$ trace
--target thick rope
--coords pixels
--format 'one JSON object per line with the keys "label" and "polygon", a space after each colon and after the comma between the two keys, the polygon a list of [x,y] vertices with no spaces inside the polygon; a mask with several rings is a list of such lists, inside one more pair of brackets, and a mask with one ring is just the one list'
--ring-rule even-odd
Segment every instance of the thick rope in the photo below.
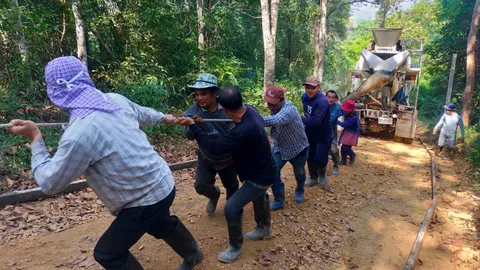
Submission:
{"label": "thick rope", "polygon": [[[39,128],[56,127],[60,127],[64,125],[68,125],[68,123],[36,123],[36,124]],[[11,124],[0,124],[0,128],[10,128],[15,126]]]}
{"label": "thick rope", "polygon": [[[68,125],[68,123],[36,123],[36,125],[40,128],[58,127],[62,127],[63,126]],[[203,119],[203,122],[231,122],[234,120],[230,119]],[[14,126],[11,124],[0,124],[0,128],[10,128]]]}

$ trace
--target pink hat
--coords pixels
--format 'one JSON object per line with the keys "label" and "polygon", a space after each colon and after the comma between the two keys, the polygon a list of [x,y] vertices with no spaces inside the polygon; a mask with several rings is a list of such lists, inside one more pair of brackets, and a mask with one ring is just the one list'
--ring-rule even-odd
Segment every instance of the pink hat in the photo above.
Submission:
{"label": "pink hat", "polygon": [[355,110],[355,105],[354,101],[351,100],[347,100],[341,107],[342,110],[346,112],[351,112]]}

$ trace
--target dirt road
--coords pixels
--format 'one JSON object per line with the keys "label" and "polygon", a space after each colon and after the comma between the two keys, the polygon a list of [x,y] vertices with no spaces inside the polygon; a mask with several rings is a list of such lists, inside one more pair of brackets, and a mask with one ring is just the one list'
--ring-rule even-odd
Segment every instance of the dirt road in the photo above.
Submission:
{"label": "dirt road", "polygon": [[[207,258],[198,269],[401,269],[404,265],[424,216],[430,200],[430,159],[424,148],[418,142],[408,145],[372,138],[361,138],[359,147],[354,150],[358,153],[357,162],[352,166],[341,167],[340,176],[328,176],[333,193],[325,192],[318,187],[306,188],[306,201],[296,205],[293,200],[294,181],[292,169],[287,165],[281,174],[286,181],[287,201],[286,208],[272,213],[272,239],[255,243],[245,239],[243,256],[232,265],[219,263],[215,257],[227,246],[226,224],[222,214],[224,194],[216,214],[212,218],[204,214],[206,200],[195,193],[193,186],[193,170],[174,172],[177,183],[177,196],[171,211],[179,216],[196,237]],[[16,207],[10,206],[0,211],[0,244],[0,269],[101,269],[93,260],[92,251],[98,239],[113,219],[103,212],[93,193],[81,192],[39,202],[26,204]],[[449,248],[438,242],[436,229],[431,230],[426,239],[426,246],[420,256],[424,269],[474,269],[478,264],[478,238],[470,236],[466,229],[447,228],[448,216],[443,220],[442,233],[450,237],[442,239],[458,245],[457,235],[467,235],[469,240],[461,241],[462,249]],[[146,235],[131,249],[147,269],[175,269],[181,259],[161,241]],[[252,207],[247,206],[244,216],[244,230],[248,231],[254,228]],[[446,248],[439,253],[438,246]],[[462,258],[452,260],[462,254]]]}

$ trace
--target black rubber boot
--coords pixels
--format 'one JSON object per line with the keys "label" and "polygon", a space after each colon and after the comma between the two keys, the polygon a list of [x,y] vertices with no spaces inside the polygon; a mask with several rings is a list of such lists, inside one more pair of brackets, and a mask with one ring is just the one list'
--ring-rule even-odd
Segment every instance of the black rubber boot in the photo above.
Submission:
{"label": "black rubber boot", "polygon": [[228,202],[228,198],[229,200],[235,193],[238,189],[238,187],[234,189],[230,188],[232,189],[226,189],[226,199]]}
{"label": "black rubber boot", "polygon": [[229,238],[229,245],[227,249],[222,252],[217,256],[218,260],[225,263],[233,263],[239,258],[242,253],[243,238],[242,233],[242,217],[241,215],[238,217],[227,217],[228,230]]}
{"label": "black rubber boot", "polygon": [[352,150],[353,155],[350,156],[349,165],[353,165],[355,162],[356,156],[355,152],[354,154]]}
{"label": "black rubber boot", "polygon": [[133,254],[129,252],[128,257],[126,261],[123,265],[123,266],[119,268],[115,268],[115,270],[144,270],[144,269]]}
{"label": "black rubber boot", "polygon": [[322,168],[318,168],[319,174],[319,182],[321,187],[324,188],[327,186],[328,180],[326,174],[326,167]]}
{"label": "black rubber boot", "polygon": [[210,197],[206,207],[206,211],[207,215],[211,216],[216,210],[219,199],[221,194],[220,190],[218,186],[215,186],[216,191],[217,189],[217,195]]}
{"label": "black rubber boot", "polygon": [[188,229],[184,225],[177,217],[177,225],[174,232],[169,236],[163,239],[177,254],[181,256],[184,260],[177,270],[190,270],[194,268],[194,266],[198,264],[203,260],[204,256],[202,252],[199,248],[197,243],[195,239]]}
{"label": "black rubber boot", "polygon": [[336,153],[332,153],[332,160],[334,164],[332,170],[332,174],[337,175],[339,174],[339,152],[337,151]]}
{"label": "black rubber boot", "polygon": [[265,239],[270,237],[271,216],[269,199],[267,193],[265,195],[264,203],[258,200],[253,200],[254,213],[254,217],[257,224],[256,229],[253,231],[245,234],[245,238],[249,240],[255,241]]}
{"label": "black rubber boot", "polygon": [[318,167],[312,162],[314,161],[307,161],[308,170],[310,175],[310,179],[306,181],[305,186],[309,187],[319,184],[318,175]]}

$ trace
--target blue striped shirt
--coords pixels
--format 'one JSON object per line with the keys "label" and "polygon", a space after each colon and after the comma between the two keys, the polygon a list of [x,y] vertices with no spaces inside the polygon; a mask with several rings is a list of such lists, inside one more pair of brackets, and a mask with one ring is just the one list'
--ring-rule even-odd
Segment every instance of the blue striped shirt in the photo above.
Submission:
{"label": "blue striped shirt", "polygon": [[39,187],[47,194],[52,194],[60,192],[71,182],[84,175],[89,185],[108,209],[114,215],[124,208],[152,205],[162,200],[170,194],[174,187],[174,179],[166,162],[158,155],[150,144],[145,133],[139,129],[140,125],[152,125],[160,122],[165,118],[163,114],[153,109],[139,106],[121,95],[115,94],[107,94],[122,108],[109,113],[96,111],[81,119],[71,115],[69,123],[59,143],[58,149],[53,157],[49,154],[43,139],[32,141],[32,171]]}
{"label": "blue striped shirt", "polygon": [[264,116],[263,118],[265,127],[271,127],[271,135],[274,142],[273,153],[280,152],[282,160],[289,160],[295,157],[309,145],[304,126],[301,117],[294,104],[286,100],[281,109],[275,114],[271,116]]}

